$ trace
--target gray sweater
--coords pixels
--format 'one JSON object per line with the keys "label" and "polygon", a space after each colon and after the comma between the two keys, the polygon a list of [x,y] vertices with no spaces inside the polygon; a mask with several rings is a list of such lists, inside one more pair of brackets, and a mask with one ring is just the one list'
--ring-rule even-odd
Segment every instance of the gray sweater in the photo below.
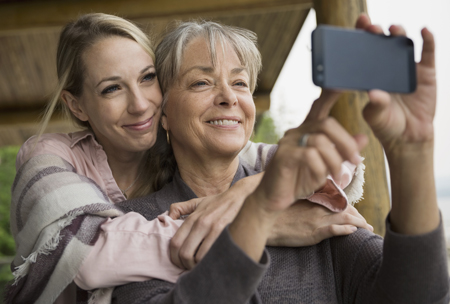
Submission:
{"label": "gray sweater", "polygon": [[[348,236],[330,238],[314,246],[294,248],[280,247],[267,247],[259,263],[255,263],[232,240],[227,229],[224,230],[205,257],[193,270],[182,275],[175,284],[155,279],[149,281],[124,285],[116,288],[113,295],[113,303],[222,303],[226,304],[245,303],[395,303],[449,303],[450,299],[446,252],[442,223],[436,230],[422,236],[406,236],[397,234],[391,230],[388,217],[387,223],[385,240],[363,228]],[[170,204],[198,197],[176,173],[173,181],[160,191],[151,195],[122,203],[120,207],[127,211],[134,211],[143,214],[149,221],[170,208]],[[234,179],[233,183],[240,179],[257,173],[241,162]]]}

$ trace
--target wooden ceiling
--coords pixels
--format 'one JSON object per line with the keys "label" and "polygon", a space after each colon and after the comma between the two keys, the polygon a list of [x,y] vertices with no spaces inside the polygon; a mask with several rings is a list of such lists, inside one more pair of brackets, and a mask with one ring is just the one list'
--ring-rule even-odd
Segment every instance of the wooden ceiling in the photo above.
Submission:
{"label": "wooden ceiling", "polygon": [[[83,13],[100,12],[115,14],[136,22],[150,34],[156,37],[161,35],[169,22],[175,19],[186,20],[196,18],[219,21],[226,24],[247,28],[258,34],[258,42],[263,60],[263,70],[259,78],[255,100],[258,111],[268,110],[270,103],[270,93],[308,13],[313,1],[299,0],[171,0],[157,1],[141,0],[127,1],[111,0],[107,1],[97,0],[95,1],[20,1],[0,2],[0,145],[19,145],[30,136],[36,133],[36,122],[56,83],[56,49],[60,30],[63,25]],[[48,130],[50,132],[66,132],[73,128],[57,114]]]}

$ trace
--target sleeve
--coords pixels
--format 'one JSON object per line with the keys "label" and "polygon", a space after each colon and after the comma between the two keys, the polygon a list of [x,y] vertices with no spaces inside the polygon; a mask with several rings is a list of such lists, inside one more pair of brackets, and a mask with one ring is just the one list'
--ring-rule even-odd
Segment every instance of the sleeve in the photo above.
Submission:
{"label": "sleeve", "polygon": [[182,275],[174,284],[159,280],[154,280],[138,283],[133,283],[122,286],[116,288],[113,294],[113,303],[127,304],[132,303],[215,303],[219,304],[240,303],[260,303],[259,297],[256,290],[269,264],[269,256],[266,250],[258,264],[249,257],[235,244],[226,227],[200,263],[192,270]]}
{"label": "sleeve", "polygon": [[347,237],[336,237],[332,242],[333,261],[335,272],[338,296],[345,303],[449,303],[450,298],[447,259],[442,222],[438,228],[431,232],[423,235],[415,236],[400,235],[391,230],[388,216],[386,227],[386,236],[384,242],[382,238],[369,232],[364,229],[360,229],[355,233]]}
{"label": "sleeve", "polygon": [[147,221],[141,214],[131,212],[113,219],[109,219],[102,225],[99,237],[90,253],[83,263],[74,281],[81,288],[87,290],[117,286],[132,282],[139,282],[151,279],[159,279],[174,283],[184,270],[177,267],[170,262],[169,246],[170,240],[184,221],[171,219],[166,213],[151,221]]}

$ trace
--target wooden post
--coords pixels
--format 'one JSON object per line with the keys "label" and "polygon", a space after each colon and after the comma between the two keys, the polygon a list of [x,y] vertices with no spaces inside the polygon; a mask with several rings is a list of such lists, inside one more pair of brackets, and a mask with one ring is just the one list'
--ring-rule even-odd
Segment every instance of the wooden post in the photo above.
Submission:
{"label": "wooden post", "polygon": [[[368,98],[366,92],[348,92],[343,95],[331,111],[331,115],[337,119],[351,134],[366,134],[369,139],[369,144],[362,152],[362,157],[364,155],[366,168],[365,175],[364,200],[354,206],[359,210],[359,211],[374,228],[374,232],[380,235],[384,235],[385,231],[385,218],[390,209],[390,202],[387,184],[384,158],[383,149],[362,117],[362,110],[367,102]],[[366,0],[314,0],[314,8],[316,12],[317,24],[327,24],[350,28],[354,28],[355,23],[359,15],[363,12],[367,13]]]}

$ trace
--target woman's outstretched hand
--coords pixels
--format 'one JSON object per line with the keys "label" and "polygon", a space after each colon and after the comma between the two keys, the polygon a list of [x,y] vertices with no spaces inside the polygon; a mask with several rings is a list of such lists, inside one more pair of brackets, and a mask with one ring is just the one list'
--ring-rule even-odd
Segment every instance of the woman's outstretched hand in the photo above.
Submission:
{"label": "woman's outstretched hand", "polygon": [[[386,92],[378,90],[373,90],[369,92],[369,97],[370,101],[365,108],[363,113],[366,120],[373,131],[384,147],[388,156],[392,152],[399,146],[421,143],[432,142],[434,137],[433,124],[436,105],[436,86],[435,57],[434,53],[435,47],[433,35],[428,29],[424,28],[421,33],[423,38],[423,44],[422,57],[420,62],[416,64],[417,76],[417,88],[415,92],[410,94],[390,94]],[[356,27],[373,33],[382,34],[383,32],[380,26],[372,25],[367,15],[361,15],[357,22]],[[389,30],[392,36],[405,36],[406,33],[402,26],[392,25]]]}
{"label": "woman's outstretched hand", "polygon": [[[440,221],[435,188],[433,167],[434,135],[433,121],[436,107],[436,94],[435,49],[434,38],[431,32],[424,28],[421,33],[423,38],[423,47],[420,62],[416,64],[417,82],[417,88],[415,92],[410,94],[391,94],[378,90],[369,91],[369,102],[363,112],[364,117],[383,146],[388,160],[391,178],[392,200],[392,208],[390,216],[392,230],[403,234],[418,235],[430,232],[438,226]],[[358,18],[356,27],[374,33],[382,33],[380,26],[372,25],[368,16],[363,15]],[[389,30],[392,36],[403,36],[407,33],[401,26],[393,25]]]}

